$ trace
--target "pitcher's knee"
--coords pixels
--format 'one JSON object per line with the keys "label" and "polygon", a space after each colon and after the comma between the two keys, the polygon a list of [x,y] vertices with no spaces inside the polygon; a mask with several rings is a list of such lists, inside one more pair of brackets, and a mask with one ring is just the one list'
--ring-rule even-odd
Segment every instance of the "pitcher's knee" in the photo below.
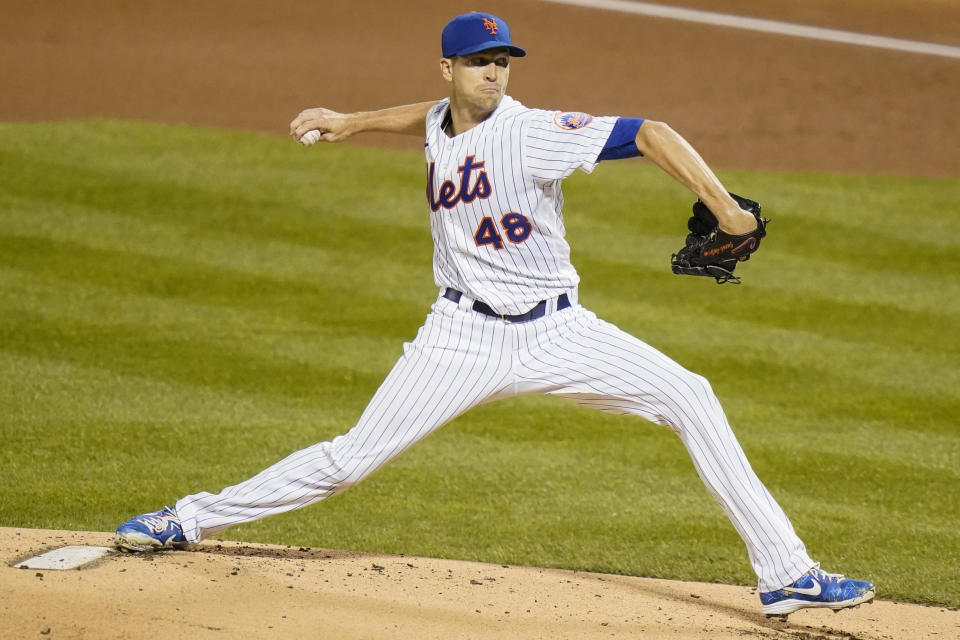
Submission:
{"label": "pitcher's knee", "polygon": [[669,422],[672,429],[678,433],[690,430],[701,430],[707,426],[723,419],[722,409],[709,381],[701,375],[684,370],[681,384],[676,385],[674,393],[666,403],[669,408],[668,414]]}
{"label": "pitcher's knee", "polygon": [[354,486],[377,470],[383,463],[378,463],[376,457],[369,452],[360,452],[348,442],[338,442],[336,438],[325,450],[325,456],[328,461],[328,470],[327,481],[332,487],[334,493],[342,492]]}
{"label": "pitcher's knee", "polygon": [[688,383],[696,396],[704,402],[712,404],[716,402],[716,396],[708,379],[699,374],[688,372],[689,379]]}

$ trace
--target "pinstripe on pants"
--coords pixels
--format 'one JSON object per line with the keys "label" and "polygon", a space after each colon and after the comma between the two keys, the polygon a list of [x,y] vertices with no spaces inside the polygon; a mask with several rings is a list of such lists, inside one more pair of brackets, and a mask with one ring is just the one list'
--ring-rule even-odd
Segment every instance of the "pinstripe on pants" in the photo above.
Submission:
{"label": "pinstripe on pants", "polygon": [[472,311],[472,300],[465,296],[457,304],[440,296],[413,342],[405,344],[403,353],[350,432],[294,453],[255,476],[217,494],[201,493],[183,498],[175,505],[188,540],[194,541],[214,535],[230,526],[303,507],[349,488],[436,429],[478,404],[518,394],[541,393],[556,395],[608,413],[637,415],[676,431],[689,453],[698,473],[744,540],[762,591],[772,591],[792,582],[813,565],[788,519],[750,467],[707,380],[688,371],[642,341],[601,320],[578,304],[531,322],[512,324]]}

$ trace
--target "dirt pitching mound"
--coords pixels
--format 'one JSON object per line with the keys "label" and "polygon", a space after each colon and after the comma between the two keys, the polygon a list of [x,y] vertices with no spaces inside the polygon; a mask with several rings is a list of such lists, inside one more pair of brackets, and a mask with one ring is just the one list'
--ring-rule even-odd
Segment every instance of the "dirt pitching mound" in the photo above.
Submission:
{"label": "dirt pitching mound", "polygon": [[805,638],[848,639],[951,638],[960,635],[960,612],[885,601],[836,614],[826,611],[801,611],[783,621],[762,616],[754,588],[468,562],[229,542],[208,541],[186,550],[142,555],[114,553],[74,571],[17,569],[13,565],[31,556],[66,545],[111,546],[112,534],[0,528],[2,638],[129,638],[133,637],[288,638],[495,639],[672,638]]}

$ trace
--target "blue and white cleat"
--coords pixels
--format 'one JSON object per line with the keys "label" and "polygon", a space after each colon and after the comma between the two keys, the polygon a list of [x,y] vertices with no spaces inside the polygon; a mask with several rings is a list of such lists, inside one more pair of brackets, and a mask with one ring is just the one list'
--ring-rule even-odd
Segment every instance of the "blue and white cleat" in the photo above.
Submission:
{"label": "blue and white cleat", "polygon": [[873,599],[875,595],[875,586],[870,582],[846,578],[842,575],[826,573],[816,565],[794,583],[775,591],[760,594],[763,613],[769,616],[783,616],[803,608],[828,608],[834,610],[857,606]]}
{"label": "blue and white cleat", "polygon": [[181,524],[174,509],[166,506],[162,511],[139,515],[121,524],[116,531],[115,542],[121,549],[136,552],[152,551],[166,548],[170,548],[187,543]]}

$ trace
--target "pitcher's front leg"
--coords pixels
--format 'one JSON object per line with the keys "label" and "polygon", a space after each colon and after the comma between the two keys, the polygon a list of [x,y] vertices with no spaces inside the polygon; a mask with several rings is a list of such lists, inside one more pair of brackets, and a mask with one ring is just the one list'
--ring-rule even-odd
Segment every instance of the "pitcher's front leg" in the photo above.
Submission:
{"label": "pitcher's front leg", "polygon": [[[216,534],[234,525],[301,508],[355,485],[420,440],[461,413],[497,394],[505,386],[511,356],[500,326],[483,321],[485,317],[440,298],[413,342],[406,344],[401,357],[369,403],[355,426],[344,434],[297,451],[249,479],[214,494],[203,492],[182,498],[170,512],[179,529],[176,540],[194,542]],[[155,514],[144,514],[118,527],[117,542],[123,547],[124,528],[131,530],[130,536],[139,536],[143,523]]]}

